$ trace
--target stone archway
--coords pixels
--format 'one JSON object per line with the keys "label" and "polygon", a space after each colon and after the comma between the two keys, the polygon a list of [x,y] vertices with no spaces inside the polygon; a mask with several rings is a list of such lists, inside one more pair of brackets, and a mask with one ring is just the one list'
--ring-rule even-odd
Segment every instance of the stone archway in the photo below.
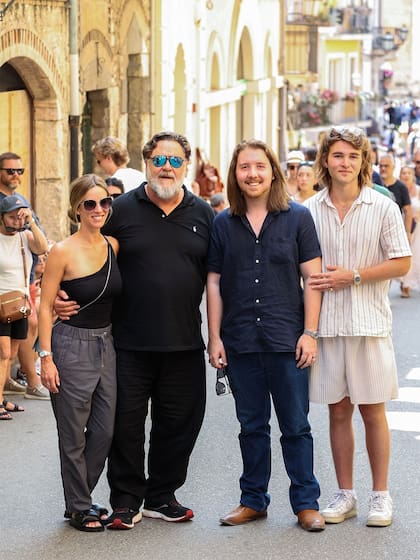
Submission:
{"label": "stone archway", "polygon": [[[0,35],[0,65],[8,63],[19,76],[25,86],[28,98],[31,121],[29,130],[22,121],[21,127],[22,133],[29,136],[29,162],[24,162],[25,167],[29,166],[31,187],[29,191],[31,202],[40,218],[47,235],[52,239],[60,239],[67,234],[68,224],[66,213],[68,201],[68,145],[66,124],[63,119],[62,105],[66,103],[66,89],[55,60],[48,48],[36,34],[27,29],[16,29]],[[19,121],[19,113],[12,116]],[[10,113],[7,118],[11,118]]]}

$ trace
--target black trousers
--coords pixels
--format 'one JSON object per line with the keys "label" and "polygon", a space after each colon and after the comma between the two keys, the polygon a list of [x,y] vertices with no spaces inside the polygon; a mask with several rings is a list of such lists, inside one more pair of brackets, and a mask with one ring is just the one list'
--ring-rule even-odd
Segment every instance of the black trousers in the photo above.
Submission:
{"label": "black trousers", "polygon": [[[108,480],[111,488],[110,503],[113,508],[127,507],[138,511],[144,500],[146,507],[160,506],[175,496],[175,491],[185,483],[189,459],[201,427],[204,415],[206,395],[204,351],[200,349],[191,351],[163,352],[150,352],[117,350],[117,408],[114,435],[108,462]],[[148,456],[148,479],[145,474],[145,425],[150,403],[151,425]]]}

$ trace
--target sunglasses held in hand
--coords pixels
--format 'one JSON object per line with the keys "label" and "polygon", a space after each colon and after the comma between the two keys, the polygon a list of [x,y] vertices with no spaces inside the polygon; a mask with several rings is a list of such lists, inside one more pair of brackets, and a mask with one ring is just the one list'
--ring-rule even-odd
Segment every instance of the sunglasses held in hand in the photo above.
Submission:
{"label": "sunglasses held in hand", "polygon": [[216,369],[216,385],[215,387],[217,396],[226,395],[232,393],[227,374],[226,368]]}

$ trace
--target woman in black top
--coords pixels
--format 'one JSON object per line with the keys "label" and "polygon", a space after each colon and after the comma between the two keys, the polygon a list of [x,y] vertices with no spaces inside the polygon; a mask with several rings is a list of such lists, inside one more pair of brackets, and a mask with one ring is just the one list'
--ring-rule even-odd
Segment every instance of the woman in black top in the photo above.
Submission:
{"label": "woman in black top", "polygon": [[[115,256],[118,251],[118,243],[115,238],[102,236],[101,229],[112,211],[112,200],[109,196],[105,182],[96,175],[90,174],[75,180],[71,185],[69,218],[80,226],[75,234],[54,245],[50,253],[43,277],[39,318],[39,333],[42,383],[49,389],[58,430],[61,470],[66,506],[65,517],[69,518],[71,525],[81,531],[94,532],[103,531],[101,520],[105,513],[102,508],[92,503],[91,494],[102,472],[111,443],[116,404],[115,354],[111,330],[111,316],[113,300],[121,291],[121,280]],[[68,296],[81,304],[78,313],[65,322],[58,321],[53,328],[53,304],[59,288],[65,290]]]}

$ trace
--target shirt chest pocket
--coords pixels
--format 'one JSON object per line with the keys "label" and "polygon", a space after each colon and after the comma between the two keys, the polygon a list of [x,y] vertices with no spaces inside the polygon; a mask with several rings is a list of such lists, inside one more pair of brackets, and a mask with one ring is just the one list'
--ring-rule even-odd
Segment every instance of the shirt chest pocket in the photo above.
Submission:
{"label": "shirt chest pocket", "polygon": [[289,238],[282,237],[272,237],[268,246],[267,255],[268,260],[273,263],[279,264],[283,264],[294,263],[298,262],[298,254],[296,241]]}

